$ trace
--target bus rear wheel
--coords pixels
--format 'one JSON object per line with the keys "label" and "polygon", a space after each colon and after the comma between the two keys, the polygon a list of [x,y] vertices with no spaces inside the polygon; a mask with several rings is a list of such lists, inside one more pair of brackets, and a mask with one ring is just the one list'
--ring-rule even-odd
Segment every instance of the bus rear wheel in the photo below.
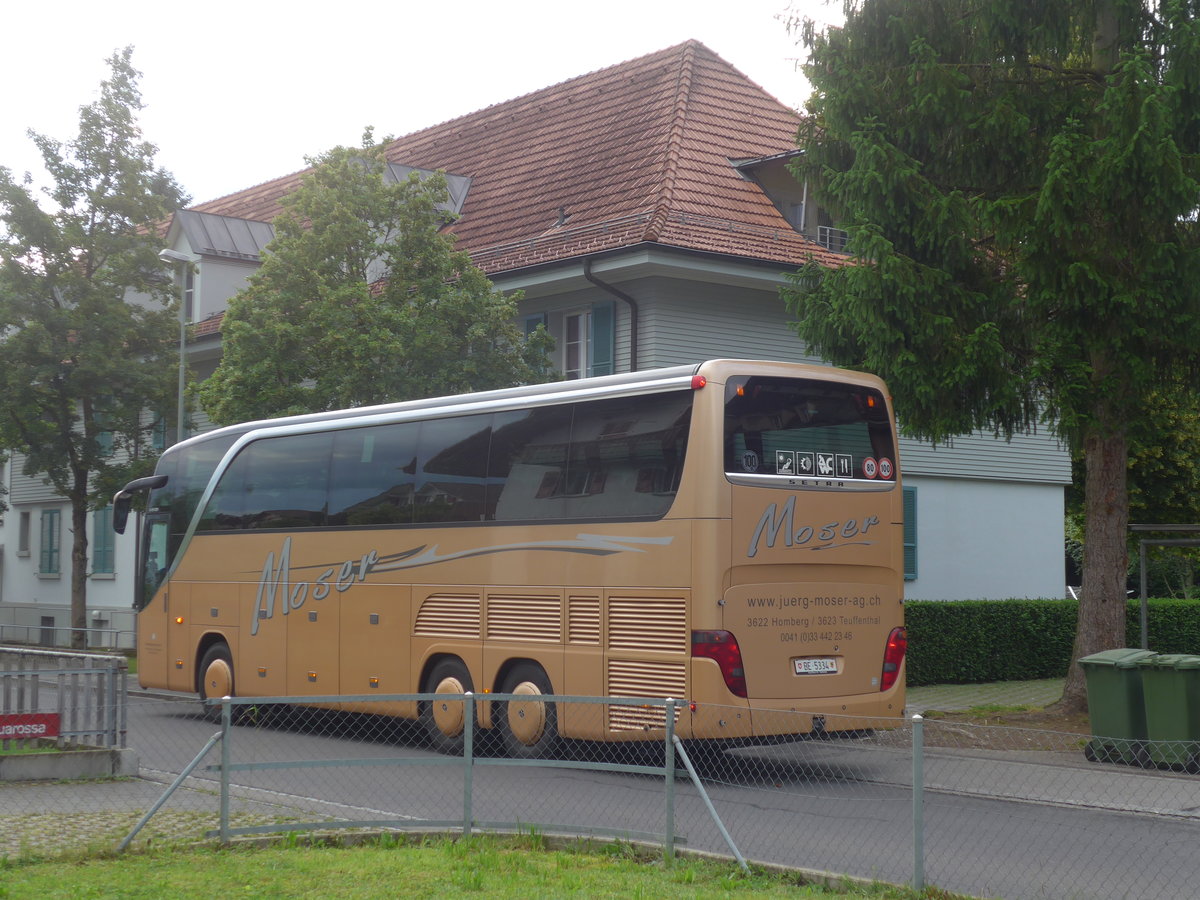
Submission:
{"label": "bus rear wheel", "polygon": [[520,663],[509,672],[502,685],[501,693],[517,695],[518,699],[504,702],[500,711],[499,723],[502,743],[508,755],[515,758],[541,758],[550,755],[558,742],[557,705],[544,700],[542,696],[554,694],[549,679],[541,667],[533,663]]}
{"label": "bus rear wheel", "polygon": [[[421,705],[421,719],[432,746],[440,752],[452,755],[463,754],[465,739],[465,703],[461,700],[444,699],[439,697],[429,701],[423,701]],[[473,691],[471,676],[464,663],[456,658],[446,658],[435,664],[425,682],[424,693],[434,694],[459,695]]]}

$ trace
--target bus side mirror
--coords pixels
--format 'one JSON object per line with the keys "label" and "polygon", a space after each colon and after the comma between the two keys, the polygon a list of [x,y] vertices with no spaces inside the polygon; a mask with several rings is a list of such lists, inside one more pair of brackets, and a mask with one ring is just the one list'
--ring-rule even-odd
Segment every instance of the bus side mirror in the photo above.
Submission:
{"label": "bus side mirror", "polygon": [[168,482],[168,475],[159,474],[137,479],[129,483],[114,496],[113,503],[113,528],[116,533],[123,534],[127,524],[130,509],[134,494],[162,487]]}

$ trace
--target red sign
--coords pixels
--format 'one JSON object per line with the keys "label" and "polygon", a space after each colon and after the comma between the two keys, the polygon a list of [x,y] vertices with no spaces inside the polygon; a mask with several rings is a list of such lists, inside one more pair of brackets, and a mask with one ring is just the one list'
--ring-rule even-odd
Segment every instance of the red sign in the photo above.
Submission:
{"label": "red sign", "polygon": [[26,714],[0,714],[0,740],[19,740],[58,737],[60,727],[60,716],[56,713],[30,713]]}

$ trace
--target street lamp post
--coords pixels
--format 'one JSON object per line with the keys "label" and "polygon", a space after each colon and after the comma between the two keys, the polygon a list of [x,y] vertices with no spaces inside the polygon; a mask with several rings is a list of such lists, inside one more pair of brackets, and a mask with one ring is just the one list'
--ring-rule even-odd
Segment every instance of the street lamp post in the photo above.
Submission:
{"label": "street lamp post", "polygon": [[197,262],[199,258],[165,247],[158,254],[159,260],[180,272],[179,349],[178,388],[177,397],[177,443],[185,439],[185,395],[186,373],[186,342],[187,314],[185,298],[188,267]]}

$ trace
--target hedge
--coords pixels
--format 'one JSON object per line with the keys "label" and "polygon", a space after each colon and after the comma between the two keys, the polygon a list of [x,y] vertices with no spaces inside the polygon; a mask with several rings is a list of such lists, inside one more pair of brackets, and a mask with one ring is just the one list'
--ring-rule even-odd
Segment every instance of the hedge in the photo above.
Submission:
{"label": "hedge", "polygon": [[[953,683],[972,683],[1064,677],[1069,664],[1075,632],[1078,604],[1075,600],[1013,600],[977,601],[906,601],[906,623],[908,631],[907,682],[910,686]],[[1162,653],[1200,653],[1200,600],[1150,599],[1148,603],[1149,649]],[[1127,616],[1127,646],[1140,647],[1140,600],[1129,600]]]}

